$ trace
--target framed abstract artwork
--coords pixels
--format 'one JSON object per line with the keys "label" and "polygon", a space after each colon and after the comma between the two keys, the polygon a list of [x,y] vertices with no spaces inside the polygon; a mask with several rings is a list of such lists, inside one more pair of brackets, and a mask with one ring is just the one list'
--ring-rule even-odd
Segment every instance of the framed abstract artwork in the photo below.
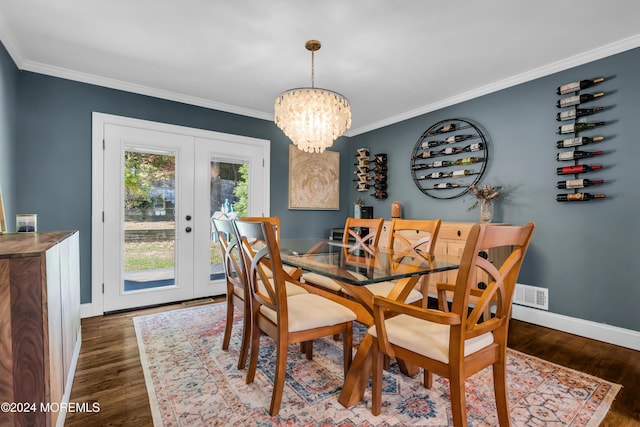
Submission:
{"label": "framed abstract artwork", "polygon": [[338,152],[326,151],[322,153],[308,153],[300,150],[293,143],[289,147],[289,186],[288,209],[313,210],[339,210],[339,169],[340,161]]}

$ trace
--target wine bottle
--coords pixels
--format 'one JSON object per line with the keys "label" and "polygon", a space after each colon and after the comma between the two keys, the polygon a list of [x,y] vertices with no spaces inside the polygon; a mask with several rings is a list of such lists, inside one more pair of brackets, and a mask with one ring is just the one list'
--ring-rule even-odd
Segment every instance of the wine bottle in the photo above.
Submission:
{"label": "wine bottle", "polygon": [[454,165],[454,162],[448,161],[437,161],[428,166],[429,167],[434,168],[445,167]]}
{"label": "wine bottle", "polygon": [[376,191],[375,193],[371,193],[370,195],[378,199],[385,199],[389,196],[388,195],[386,191]]}
{"label": "wine bottle", "polygon": [[431,168],[429,164],[415,164],[411,167],[413,171],[418,170],[419,170]]}
{"label": "wine bottle", "polygon": [[368,159],[363,159],[358,162],[353,164],[355,166],[368,166],[370,162],[370,160]]}
{"label": "wine bottle", "polygon": [[580,90],[588,88],[600,83],[606,79],[603,77],[598,77],[600,78],[582,80],[569,83],[559,86],[556,93],[559,95],[568,94],[566,93],[576,92]]}
{"label": "wine bottle", "polygon": [[379,154],[375,154],[375,162],[379,164],[383,164],[387,162],[387,154],[385,153],[377,153]]}
{"label": "wine bottle", "polygon": [[568,194],[557,194],[556,199],[557,201],[562,202],[583,201],[587,201],[595,199],[601,199],[607,196],[603,194],[579,193],[570,193]]}
{"label": "wine bottle", "polygon": [[604,92],[597,92],[599,93],[577,95],[569,97],[563,98],[557,101],[557,108],[563,108],[572,106],[588,102],[600,97],[604,95]]}
{"label": "wine bottle", "polygon": [[576,151],[568,151],[562,152],[557,154],[557,160],[560,161],[578,160],[579,159],[597,156],[604,154],[604,151],[593,151],[593,152],[574,150]]}
{"label": "wine bottle", "polygon": [[422,142],[421,147],[422,148],[431,148],[444,144],[444,141],[439,141],[433,140],[431,141],[426,141]]}
{"label": "wine bottle", "polygon": [[458,135],[452,136],[445,138],[444,142],[448,144],[456,143],[470,139],[476,138],[478,136],[474,135],[464,134],[466,135]]}
{"label": "wine bottle", "polygon": [[356,174],[364,174],[368,173],[372,171],[376,173],[379,173],[386,172],[388,168],[389,167],[385,164],[377,164],[377,162],[373,168],[370,167],[370,165],[366,166],[359,165],[355,168],[358,169],[352,173]]}
{"label": "wine bottle", "polygon": [[584,123],[575,123],[563,125],[558,127],[557,134],[562,134],[575,133],[587,130],[593,129],[597,127],[605,125],[604,121],[600,122]]}
{"label": "wine bottle", "polygon": [[603,165],[575,165],[562,167],[557,168],[557,175],[573,174],[577,174],[602,169]]}
{"label": "wine bottle", "polygon": [[439,155],[446,155],[457,154],[463,151],[459,148],[453,147],[448,147],[446,148],[441,150],[436,153]]}
{"label": "wine bottle", "polygon": [[369,174],[369,168],[365,166],[357,166],[356,170],[352,173],[359,175],[364,175]]}
{"label": "wine bottle", "polygon": [[354,188],[358,191],[366,191],[371,188],[371,185],[367,184],[359,184]]}
{"label": "wine bottle", "polygon": [[421,153],[419,153],[412,159],[416,160],[415,159],[429,158],[438,155],[438,152],[436,151],[425,151]]}
{"label": "wine bottle", "polygon": [[586,137],[571,138],[557,141],[557,148],[566,148],[578,146],[585,145],[598,142],[603,140],[605,138],[602,136],[597,136],[592,138]]}
{"label": "wine bottle", "polygon": [[582,188],[604,183],[604,180],[577,179],[572,180],[558,181],[556,187],[560,189],[569,189]]}
{"label": "wine bottle", "polygon": [[456,124],[454,123],[449,123],[445,125],[444,125],[437,130],[436,131],[435,133],[440,133],[451,132],[457,129]]}
{"label": "wine bottle", "polygon": [[459,159],[454,162],[455,165],[464,165],[477,163],[481,160],[477,157],[466,157],[468,158],[463,158]]}
{"label": "wine bottle", "polygon": [[470,175],[474,172],[472,171],[467,169],[464,169],[460,170],[453,171],[448,175],[451,177],[460,177]]}
{"label": "wine bottle", "polygon": [[381,181],[383,182],[378,182],[373,185],[373,188],[377,190],[383,191],[387,190],[387,185],[386,181]]}
{"label": "wine bottle", "polygon": [[387,165],[383,165],[377,164],[376,165],[373,169],[374,173],[380,174],[378,173],[383,173],[387,172]]}
{"label": "wine bottle", "polygon": [[557,121],[573,120],[582,117],[594,114],[603,110],[604,110],[604,107],[593,107],[595,108],[579,109],[575,108],[561,112],[557,113],[556,118]]}
{"label": "wine bottle", "polygon": [[441,183],[437,184],[432,188],[435,189],[448,189],[457,188],[461,185],[455,183],[451,183],[450,182],[446,183]]}
{"label": "wine bottle", "polygon": [[461,150],[464,152],[469,152],[478,151],[484,149],[484,143],[480,142],[481,143],[476,143],[468,145]]}
{"label": "wine bottle", "polygon": [[419,177],[419,179],[438,179],[445,178],[449,177],[449,174],[444,172],[434,172],[427,175],[422,175],[424,176]]}

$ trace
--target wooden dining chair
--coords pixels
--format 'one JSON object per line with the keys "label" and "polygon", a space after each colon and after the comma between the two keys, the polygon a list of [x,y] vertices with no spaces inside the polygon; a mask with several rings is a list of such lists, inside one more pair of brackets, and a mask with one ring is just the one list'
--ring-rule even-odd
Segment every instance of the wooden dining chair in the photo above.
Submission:
{"label": "wooden dining chair", "polygon": [[243,312],[243,319],[241,345],[237,369],[245,369],[249,346],[251,322],[250,317],[251,313],[249,304],[250,298],[243,254],[237,238],[237,233],[231,220],[211,219],[221,248],[226,282],[226,320],[222,346],[222,350],[228,350],[232,331],[234,314],[234,307]]}
{"label": "wooden dining chair", "polygon": [[[346,220],[343,235],[342,243],[346,245],[351,245],[350,251],[353,252],[370,250],[377,247],[384,222],[384,218],[370,219],[365,219],[349,217]],[[304,282],[314,286],[322,288],[338,294],[343,294],[342,288],[332,279],[316,273],[306,272],[301,275]]]}
{"label": "wooden dining chair", "polygon": [[[267,217],[242,217],[238,218],[239,220],[253,222],[267,222],[273,227],[276,238],[278,245],[280,245],[281,239],[281,231],[280,218],[277,216],[271,216]],[[284,268],[291,277],[295,279],[299,279],[303,272],[302,270],[289,266],[284,265]]]}
{"label": "wooden dining chair", "polygon": [[[464,249],[459,270],[455,284],[438,283],[438,295],[440,310],[427,309],[400,303],[378,296],[374,297],[374,325],[367,331],[374,337],[373,352],[372,411],[375,416],[381,413],[381,404],[383,356],[397,357],[424,368],[424,387],[431,387],[432,373],[449,378],[453,422],[454,426],[467,426],[465,379],[488,366],[492,366],[495,398],[500,426],[510,425],[507,397],[506,370],[506,353],[508,329],[513,294],[520,269],[535,228],[533,222],[523,226],[497,226],[485,224],[475,224],[471,230]],[[495,266],[479,254],[480,249],[512,247],[511,255],[499,266]],[[477,289],[474,274],[477,269],[483,270],[491,278],[486,289]],[[494,299],[498,303],[494,317],[480,322],[485,307]],[[454,292],[450,310],[446,298],[446,291]],[[472,296],[478,297],[475,305],[471,308],[470,300]],[[389,318],[387,312],[396,314]]]}
{"label": "wooden dining chair", "polygon": [[280,244],[280,232],[281,234],[280,218],[277,216],[271,216],[267,217],[240,217],[236,219],[243,221],[256,222],[267,222],[273,227],[277,243]]}
{"label": "wooden dining chair", "polygon": [[[441,223],[441,219],[429,220],[414,220],[394,218],[391,223],[389,233],[388,247],[394,251],[394,256],[398,257],[404,255],[416,255],[430,261],[434,261],[434,252],[438,234]],[[421,277],[421,291],[411,290],[404,302],[408,304],[417,304],[421,302],[423,307],[427,307],[428,291],[428,275]],[[395,282],[381,282],[364,286],[374,294],[386,297],[395,285]]]}
{"label": "wooden dining chair", "polygon": [[[276,342],[276,361],[273,391],[269,413],[273,416],[278,414],[281,403],[284,385],[289,344],[309,342],[315,339],[342,333],[343,341],[343,367],[346,376],[352,357],[352,322],[357,318],[356,313],[344,305],[314,293],[310,293],[288,296],[286,289],[286,280],[292,280],[283,269],[278,246],[273,228],[266,222],[253,222],[236,220],[235,225],[248,263],[250,259],[250,268],[248,273],[251,298],[252,332],[250,356],[246,382],[253,383],[257,366],[261,331],[267,334]],[[252,242],[262,242],[263,246],[256,254],[253,250]],[[264,271],[271,270],[271,277]]]}

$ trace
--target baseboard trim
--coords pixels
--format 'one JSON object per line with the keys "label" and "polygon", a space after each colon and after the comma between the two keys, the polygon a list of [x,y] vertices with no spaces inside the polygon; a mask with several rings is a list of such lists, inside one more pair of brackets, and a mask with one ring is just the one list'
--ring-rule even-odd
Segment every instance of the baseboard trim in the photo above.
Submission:
{"label": "baseboard trim", "polygon": [[640,332],[605,324],[558,314],[533,308],[513,304],[512,309],[512,318],[541,326],[608,343],[640,351]]}
{"label": "baseboard trim", "polygon": [[[82,340],[82,331],[79,326],[77,339],[74,348],[72,359],[66,381],[66,386],[60,404],[60,409],[55,427],[62,427],[64,426],[67,413],[67,407],[70,402],[70,397],[74,379],[81,348]],[[59,402],[50,402],[53,404]]]}

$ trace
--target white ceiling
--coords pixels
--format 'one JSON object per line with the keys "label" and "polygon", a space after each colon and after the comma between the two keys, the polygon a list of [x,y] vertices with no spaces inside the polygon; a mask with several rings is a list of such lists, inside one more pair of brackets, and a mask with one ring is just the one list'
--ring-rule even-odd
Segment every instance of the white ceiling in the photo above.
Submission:
{"label": "white ceiling", "polygon": [[273,101],[279,93],[293,87],[311,86],[311,54],[303,47],[307,39],[320,39],[323,48],[315,55],[315,86],[338,91],[351,100],[353,124],[347,135],[354,135],[593,60],[640,46],[640,0],[540,0],[528,1],[506,0],[106,0],[0,0],[0,38],[20,69],[72,79],[270,120],[273,116]]}

